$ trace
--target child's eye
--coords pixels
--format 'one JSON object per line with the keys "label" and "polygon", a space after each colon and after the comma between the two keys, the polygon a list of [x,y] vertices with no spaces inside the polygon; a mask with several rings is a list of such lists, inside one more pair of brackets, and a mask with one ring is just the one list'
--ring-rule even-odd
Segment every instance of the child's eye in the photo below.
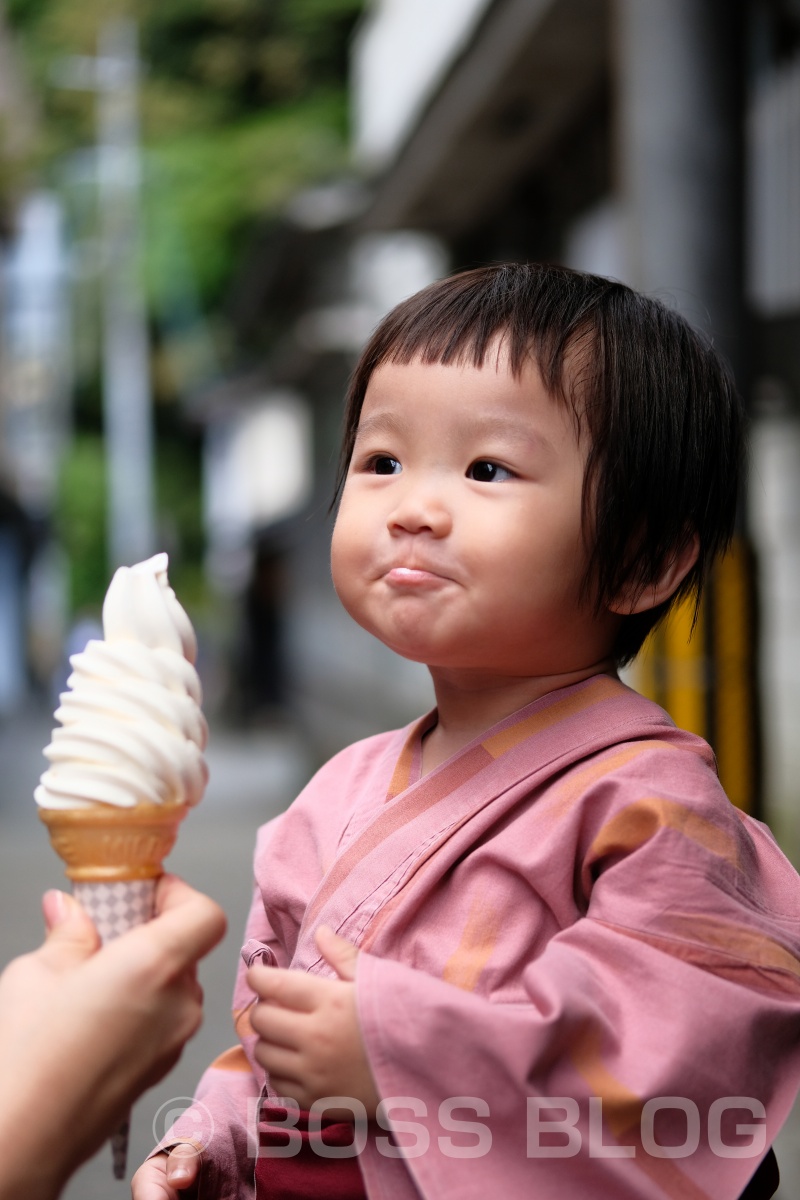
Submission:
{"label": "child's eye", "polygon": [[392,457],[387,455],[378,455],[373,458],[371,464],[372,472],[378,475],[392,475],[398,473],[401,469],[400,463]]}
{"label": "child's eye", "polygon": [[470,466],[467,472],[467,477],[480,482],[495,482],[508,480],[514,477],[512,472],[499,464],[486,460],[478,460]]}

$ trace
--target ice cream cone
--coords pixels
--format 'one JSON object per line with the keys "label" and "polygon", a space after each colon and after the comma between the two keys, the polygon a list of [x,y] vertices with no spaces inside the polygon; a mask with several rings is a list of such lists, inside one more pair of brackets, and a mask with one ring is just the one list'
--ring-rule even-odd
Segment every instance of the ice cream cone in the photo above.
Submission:
{"label": "ice cream cone", "polygon": [[39,816],[48,828],[51,843],[66,865],[66,874],[73,882],[93,883],[156,879],[163,872],[162,863],[174,844],[180,822],[189,810],[186,806],[175,804],[140,804],[129,808],[106,805],[95,805],[85,808],[39,808]]}
{"label": "ice cream cone", "polygon": [[[162,552],[142,563],[120,567],[113,576],[103,604],[103,640],[91,639],[81,652],[70,656],[71,672],[54,717],[58,723],[44,752],[49,764],[34,793],[41,820],[48,827],[51,843],[65,864],[76,897],[92,919],[104,943],[153,917],[156,885],[165,859],[175,841],[181,819],[201,798],[209,775],[203,756],[208,730],[202,711],[202,686],[196,670],[197,640],[189,618],[168,583],[168,556]],[[124,1177],[127,1136],[127,1122],[112,1140],[115,1176]]]}
{"label": "ice cream cone", "polygon": [[[174,844],[180,822],[189,810],[185,805],[138,805],[132,808],[106,807],[55,809],[39,808],[39,816],[48,828],[51,843],[66,865],[66,873],[73,883],[73,894],[91,918],[104,944],[153,917],[156,882],[163,870],[162,863]],[[123,1179],[126,1169],[129,1120],[125,1120],[111,1140],[114,1176]]]}

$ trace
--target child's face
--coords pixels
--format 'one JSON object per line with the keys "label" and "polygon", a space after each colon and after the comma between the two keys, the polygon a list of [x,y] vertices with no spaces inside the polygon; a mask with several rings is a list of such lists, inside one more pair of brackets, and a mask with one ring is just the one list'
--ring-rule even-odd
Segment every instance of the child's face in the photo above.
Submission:
{"label": "child's face", "polygon": [[501,355],[489,355],[483,367],[386,363],[374,371],[367,390],[333,538],[332,569],[337,594],[355,620],[400,655],[437,669],[509,676],[547,676],[589,668],[608,656],[619,618],[607,612],[597,618],[578,598],[588,558],[582,537],[581,502],[585,457],[570,410],[550,398],[533,363],[515,379]]}

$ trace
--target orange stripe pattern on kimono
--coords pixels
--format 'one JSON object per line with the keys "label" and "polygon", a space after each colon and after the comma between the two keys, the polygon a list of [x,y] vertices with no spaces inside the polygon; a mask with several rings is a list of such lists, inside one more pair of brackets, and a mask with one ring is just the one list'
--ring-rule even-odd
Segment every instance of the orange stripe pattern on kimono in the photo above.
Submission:
{"label": "orange stripe pattern on kimono", "polygon": [[[370,1200],[483,1200],[488,1195],[556,1200],[580,1196],[612,1200],[736,1200],[789,1112],[800,1080],[800,880],[765,827],[733,808],[720,788],[711,751],[701,739],[676,729],[664,712],[609,676],[598,677],[551,694],[509,717],[434,771],[420,777],[421,738],[435,714],[403,730],[357,742],[323,767],[287,812],[261,830],[255,856],[256,887],[243,958],[330,976],[314,945],[314,931],[323,922],[359,946],[357,993],[362,1034],[393,1140],[371,1141],[358,1160]],[[198,1090],[209,1128],[190,1130],[206,1147],[203,1194],[233,1200],[252,1197],[254,1134],[246,1125],[258,1095],[274,1096],[254,1059],[243,963],[234,994],[242,1051],[208,1070]],[[190,1132],[179,1121],[172,1140]]]}

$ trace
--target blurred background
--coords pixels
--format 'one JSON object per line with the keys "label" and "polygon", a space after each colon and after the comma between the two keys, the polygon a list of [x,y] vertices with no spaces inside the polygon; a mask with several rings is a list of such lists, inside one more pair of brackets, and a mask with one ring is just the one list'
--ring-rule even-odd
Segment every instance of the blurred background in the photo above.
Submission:
{"label": "blurred background", "polygon": [[[69,656],[97,631],[101,600],[113,567],[168,550],[171,580],[199,631],[201,669],[212,730],[210,795],[183,830],[174,865],[229,906],[233,931],[206,971],[210,1020],[177,1073],[143,1106],[133,1155],[148,1148],[152,1112],[172,1097],[189,1094],[201,1065],[230,1040],[224,1018],[248,895],[247,868],[255,826],[286,804],[314,766],[352,739],[408,720],[432,702],[425,669],[397,659],[354,626],[336,604],[328,573],[329,513],[346,381],[360,347],[379,318],[398,300],[451,270],[504,259],[545,259],[619,278],[672,304],[713,337],[732,363],[751,415],[751,474],[734,547],[714,577],[692,641],[690,612],[681,610],[652,640],[630,680],[713,744],[732,801],[769,822],[790,858],[800,858],[800,0],[87,0],[0,0],[0,892],[3,960],[38,941],[37,895],[59,872],[33,815],[31,793]],[[778,1147],[787,1198],[800,1189],[800,1152],[791,1124]],[[89,1167],[69,1194],[91,1198],[110,1186],[106,1161]]]}

